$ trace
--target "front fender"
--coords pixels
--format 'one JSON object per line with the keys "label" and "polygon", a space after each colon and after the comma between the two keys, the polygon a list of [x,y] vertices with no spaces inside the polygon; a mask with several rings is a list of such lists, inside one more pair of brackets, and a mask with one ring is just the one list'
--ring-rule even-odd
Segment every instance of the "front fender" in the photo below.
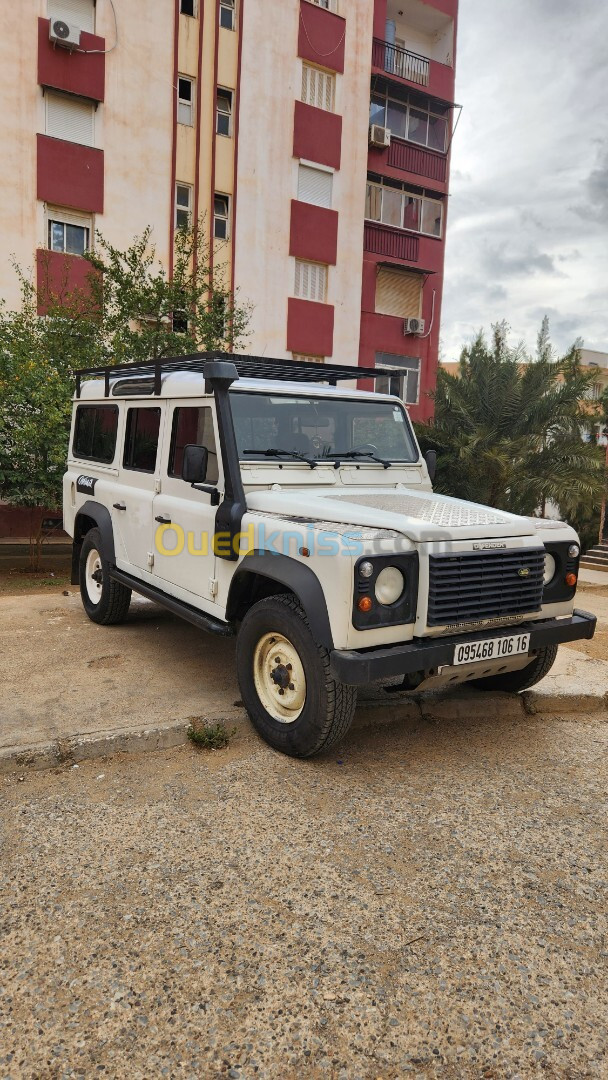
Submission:
{"label": "front fender", "polygon": [[297,596],[305,613],[315,640],[329,650],[333,649],[333,640],[325,596],[321,583],[311,568],[286,555],[268,551],[252,550],[242,560],[231,582],[228,598],[226,617],[230,619],[236,618],[242,598],[246,595],[252,575],[266,578],[285,586]]}

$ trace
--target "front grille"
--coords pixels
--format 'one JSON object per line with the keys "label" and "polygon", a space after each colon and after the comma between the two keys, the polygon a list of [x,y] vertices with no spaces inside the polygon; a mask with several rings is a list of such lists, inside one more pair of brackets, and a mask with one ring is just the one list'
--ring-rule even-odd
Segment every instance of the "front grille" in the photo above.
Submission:
{"label": "front grille", "polygon": [[543,548],[502,551],[469,552],[458,555],[430,555],[429,599],[427,625],[433,626],[486,619],[493,619],[538,611],[541,607],[545,556]]}

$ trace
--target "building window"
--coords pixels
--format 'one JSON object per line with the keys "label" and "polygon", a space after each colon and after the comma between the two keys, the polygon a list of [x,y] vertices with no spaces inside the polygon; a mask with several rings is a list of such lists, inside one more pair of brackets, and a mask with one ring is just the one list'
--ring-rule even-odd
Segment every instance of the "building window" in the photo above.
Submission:
{"label": "building window", "polygon": [[46,123],[45,128],[46,134],[51,137],[90,146],[94,146],[94,107],[93,103],[69,96],[55,93],[47,92],[45,102]]}
{"label": "building window", "polygon": [[230,199],[228,195],[220,194],[216,193],[214,197],[214,237],[218,239],[227,240],[229,235]]}
{"label": "building window", "polygon": [[422,280],[420,275],[380,267],[376,282],[376,290],[375,309],[376,313],[403,318],[420,318],[422,297]]}
{"label": "building window", "polygon": [[413,142],[420,146],[442,152],[446,151],[448,131],[448,109],[435,103],[422,104],[412,104],[410,99],[403,101],[395,99],[383,94],[374,94],[371,99],[370,110],[370,123],[386,127],[390,130],[393,137]]}
{"label": "building window", "polygon": [[327,265],[295,259],[295,278],[294,293],[296,297],[324,303],[327,298],[327,289],[328,269]]}
{"label": "building window", "polygon": [[193,126],[194,108],[194,80],[179,75],[178,82],[178,122],[188,126]]}
{"label": "building window", "polygon": [[325,356],[310,355],[306,354],[292,353],[292,357],[293,361],[298,362],[314,363],[321,364],[325,363]]}
{"label": "building window", "polygon": [[180,0],[180,13],[192,17],[196,17],[197,13],[197,7],[196,0]]}
{"label": "building window", "polygon": [[82,256],[89,250],[90,228],[89,224],[81,224],[76,220],[66,220],[54,215],[48,217],[48,248],[53,251]]}
{"label": "building window", "polygon": [[231,31],[235,29],[235,16],[236,0],[220,0],[220,25],[221,27]]}
{"label": "building window", "polygon": [[407,404],[417,404],[419,400],[420,366],[420,359],[401,356],[384,352],[376,352],[376,367],[387,369],[393,369],[393,373],[387,377],[383,376],[375,380],[375,388],[378,393],[392,394]]}
{"label": "building window", "polygon": [[335,75],[329,72],[321,70],[307,63],[302,63],[302,85],[301,100],[305,103],[332,113],[335,107]]}
{"label": "building window", "polygon": [[192,197],[192,189],[190,185],[177,183],[175,197],[175,228],[188,228],[191,223]]}
{"label": "building window", "polygon": [[114,460],[118,426],[118,407],[108,405],[86,406],[78,405],[76,415],[73,448],[73,457],[109,464]]}
{"label": "building window", "polygon": [[161,412],[160,408],[129,408],[127,418],[123,464],[125,469],[154,473],[156,466],[156,460],[159,437]]}
{"label": "building window", "polygon": [[311,2],[329,11],[333,12],[337,12],[337,0],[311,0]]}
{"label": "building window", "polygon": [[332,172],[300,164],[298,174],[298,200],[327,208],[331,207],[332,198],[333,176]]}
{"label": "building window", "polygon": [[233,96],[233,91],[217,87],[216,96],[216,133],[228,137],[232,136],[232,118]]}
{"label": "building window", "polygon": [[94,33],[95,29],[95,0],[48,0],[47,11],[49,19],[61,19],[76,26],[82,31]]}
{"label": "building window", "polygon": [[393,184],[377,181],[368,181],[367,187],[365,217],[369,220],[378,221],[391,226],[440,238],[442,234],[443,208],[442,201],[424,194],[409,191],[397,183]]}

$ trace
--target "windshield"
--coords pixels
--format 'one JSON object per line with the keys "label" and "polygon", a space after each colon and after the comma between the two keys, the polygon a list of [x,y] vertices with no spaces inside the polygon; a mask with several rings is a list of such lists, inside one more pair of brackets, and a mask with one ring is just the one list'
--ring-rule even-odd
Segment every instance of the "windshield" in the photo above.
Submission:
{"label": "windshield", "polygon": [[277,458],[282,454],[287,458],[336,461],[343,458],[361,461],[403,462],[412,463],[420,459],[407,414],[399,402],[300,396],[276,395],[233,391],[231,398],[239,458],[245,461]]}

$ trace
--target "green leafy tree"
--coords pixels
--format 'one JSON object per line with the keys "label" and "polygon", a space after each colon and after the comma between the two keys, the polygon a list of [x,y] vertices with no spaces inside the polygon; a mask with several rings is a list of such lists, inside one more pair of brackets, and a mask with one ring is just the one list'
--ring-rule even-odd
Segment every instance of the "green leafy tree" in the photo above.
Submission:
{"label": "green leafy tree", "polygon": [[538,336],[536,358],[528,357],[522,345],[509,347],[507,323],[495,324],[490,343],[481,331],[472,344],[462,350],[458,376],[439,369],[435,396],[435,417],[429,424],[418,426],[423,443],[438,450],[437,490],[524,515],[543,514],[548,500],[556,504],[564,516],[572,518],[601,504],[604,481],[603,457],[594,444],[583,442],[582,431],[589,426],[591,404],[587,395],[592,377],[582,371],[578,342],[562,359],[555,361],[546,319]]}
{"label": "green leafy tree", "polygon": [[[38,289],[20,267],[15,267],[21,287],[21,305],[12,312],[0,303],[0,500],[22,507],[58,509],[62,502],[62,480],[66,462],[75,370],[104,364],[129,363],[200,351],[234,349],[243,343],[250,314],[249,306],[238,303],[223,283],[221,270],[213,273],[204,255],[203,228],[200,222],[197,228],[177,230],[173,277],[158,263],[149,228],[123,252],[97,236],[96,251],[87,256],[90,266],[87,289],[73,290],[67,277],[52,285],[43,265]],[[42,542],[41,512],[32,516],[31,568],[39,568]]]}

